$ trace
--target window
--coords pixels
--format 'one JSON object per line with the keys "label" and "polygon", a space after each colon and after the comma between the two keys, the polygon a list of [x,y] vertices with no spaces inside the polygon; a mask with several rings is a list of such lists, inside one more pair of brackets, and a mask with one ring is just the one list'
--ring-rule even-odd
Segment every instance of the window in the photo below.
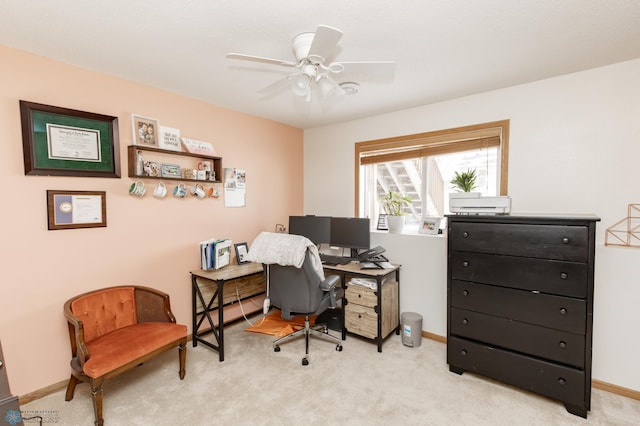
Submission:
{"label": "window", "polygon": [[382,213],[379,198],[390,191],[399,192],[413,200],[403,208],[407,214],[406,227],[417,229],[421,216],[442,216],[449,213],[448,205],[449,193],[453,191],[450,183],[456,171],[476,170],[478,177],[476,191],[488,196],[507,195],[508,120],[500,121],[407,136],[356,143],[356,215],[375,219]]}

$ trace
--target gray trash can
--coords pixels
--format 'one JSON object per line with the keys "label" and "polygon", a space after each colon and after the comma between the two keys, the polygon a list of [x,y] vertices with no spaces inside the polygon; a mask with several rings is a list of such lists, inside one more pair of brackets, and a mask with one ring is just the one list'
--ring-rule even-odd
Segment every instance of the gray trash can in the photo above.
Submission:
{"label": "gray trash can", "polygon": [[423,318],[420,314],[413,312],[406,312],[401,314],[402,336],[402,342],[405,346],[412,347],[418,347],[421,345],[422,335],[422,322]]}

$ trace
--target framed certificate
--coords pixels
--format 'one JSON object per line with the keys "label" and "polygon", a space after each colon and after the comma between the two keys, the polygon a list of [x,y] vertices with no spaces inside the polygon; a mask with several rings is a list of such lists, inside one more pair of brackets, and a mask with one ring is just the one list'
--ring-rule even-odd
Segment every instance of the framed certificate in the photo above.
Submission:
{"label": "framed certificate", "polygon": [[20,105],[25,175],[69,176],[86,177],[107,177],[120,178],[118,135],[118,121],[116,117],[29,102],[21,100]]}
{"label": "framed certificate", "polygon": [[107,227],[106,216],[106,195],[105,191],[69,191],[47,190],[48,229],[51,230],[80,228],[103,227]]}

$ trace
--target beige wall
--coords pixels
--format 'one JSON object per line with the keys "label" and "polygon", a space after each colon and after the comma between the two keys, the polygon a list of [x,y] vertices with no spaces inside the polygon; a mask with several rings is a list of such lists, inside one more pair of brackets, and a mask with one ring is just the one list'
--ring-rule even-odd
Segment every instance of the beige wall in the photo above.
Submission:
{"label": "beige wall", "polygon": [[[75,294],[108,285],[141,284],[156,287],[170,294],[173,310],[179,322],[190,324],[190,270],[198,268],[198,242],[209,237],[229,237],[235,242],[250,242],[262,230],[273,230],[276,223],[286,223],[288,215],[302,213],[303,146],[301,130],[270,121],[223,109],[191,99],[0,46],[0,170],[3,198],[0,202],[1,259],[0,332],[13,395],[24,395],[68,378],[70,353],[66,324],[62,311],[63,302]],[[247,206],[243,208],[225,208],[222,200],[172,199],[157,200],[148,195],[136,200],[128,194],[126,147],[131,144],[131,113],[157,118],[162,125],[179,128],[184,136],[213,143],[224,166],[243,168],[247,174]],[[121,175],[120,179],[24,176],[19,99],[119,117]],[[107,199],[107,228],[47,231],[46,189],[69,190],[105,190]]]}

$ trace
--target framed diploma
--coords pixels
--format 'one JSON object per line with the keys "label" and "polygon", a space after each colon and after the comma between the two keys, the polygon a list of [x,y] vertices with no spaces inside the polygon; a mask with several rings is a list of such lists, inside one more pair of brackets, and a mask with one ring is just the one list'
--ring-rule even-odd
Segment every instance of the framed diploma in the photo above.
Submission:
{"label": "framed diploma", "polygon": [[20,100],[25,175],[93,177],[120,177],[120,157],[118,141],[118,118],[110,116],[35,103]]}
{"label": "framed diploma", "polygon": [[106,195],[105,191],[69,191],[47,190],[48,230],[100,227],[107,227],[106,216]]}

